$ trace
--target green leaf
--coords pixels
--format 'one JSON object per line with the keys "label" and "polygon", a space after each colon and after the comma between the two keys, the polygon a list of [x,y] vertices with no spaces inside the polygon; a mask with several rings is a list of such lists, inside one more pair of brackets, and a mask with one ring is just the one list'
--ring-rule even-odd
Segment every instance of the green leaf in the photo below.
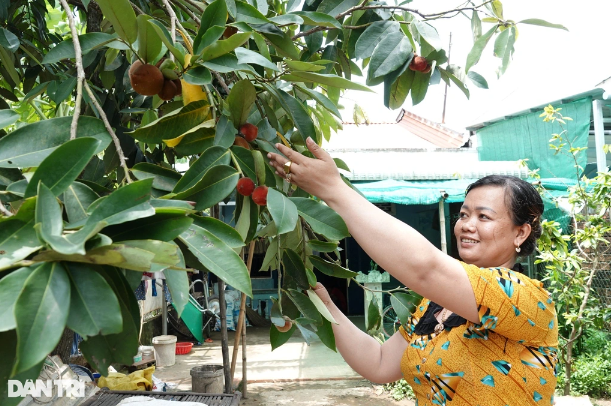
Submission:
{"label": "green leaf", "polygon": [[181,234],[179,238],[187,247],[192,254],[211,272],[233,287],[246,294],[247,296],[252,297],[251,280],[247,269],[242,259],[228,246],[220,239],[205,229],[192,225],[189,230]]}
{"label": "green leaf", "polygon": [[412,52],[412,48],[409,39],[401,32],[397,31],[389,35],[379,42],[373,52],[368,68],[367,84],[372,85],[383,82],[383,76],[395,70],[405,64]]}
{"label": "green leaf", "polygon": [[516,27],[512,27],[504,32],[509,31],[510,33],[505,49],[504,53],[502,56],[502,64],[500,70],[500,75],[504,74],[507,68],[511,58],[514,52],[514,42],[515,44],[517,30]]}
{"label": "green leaf", "polygon": [[152,25],[147,22],[151,17],[147,15],[143,14],[136,17],[138,32],[138,53],[141,59],[142,59],[147,63],[151,63],[155,61],[155,59],[160,53],[162,49],[162,42],[160,38]]}
{"label": "green leaf", "polygon": [[238,64],[255,64],[271,69],[275,71],[279,71],[278,67],[260,54],[253,51],[248,50],[244,48],[236,48],[235,53],[238,59]]}
{"label": "green leaf", "polygon": [[312,325],[312,321],[307,318],[296,318],[295,324],[298,329],[303,337],[307,345],[310,345],[311,343],[316,341],[318,337],[317,337],[316,333],[305,326]]}
{"label": "green leaf", "polygon": [[236,3],[237,8],[236,21],[239,22],[244,22],[250,24],[265,24],[270,22],[260,11],[251,5],[242,1]]}
{"label": "green leaf", "polygon": [[13,375],[22,372],[36,365],[48,355],[55,347],[62,335],[67,320],[71,296],[70,281],[62,265],[58,263],[44,263],[33,271],[26,281],[20,294],[16,301],[14,311],[18,340],[16,354],[16,362],[13,368]]}
{"label": "green leaf", "polygon": [[193,102],[181,108],[169,113],[145,126],[137,128],[135,131],[126,133],[136,139],[151,144],[155,144],[160,143],[164,140],[172,139],[182,135],[197,126],[202,124],[207,118],[210,111],[210,107],[207,101],[202,100]]}
{"label": "green leaf", "polygon": [[310,137],[315,140],[316,138],[315,126],[309,114],[303,105],[296,99],[285,92],[267,84],[264,87],[272,94],[282,107],[291,117],[295,127],[297,128],[305,143],[308,137]]}
{"label": "green leaf", "polygon": [[316,325],[320,325],[322,321],[321,315],[319,311],[308,296],[297,290],[290,289],[286,292],[288,292],[290,298],[304,317],[312,321]]}
{"label": "green leaf", "polygon": [[219,40],[208,46],[203,49],[201,56],[202,61],[209,61],[219,57],[230,52],[238,47],[239,47],[249,40],[251,33],[247,32],[248,33],[238,33],[225,40]]}
{"label": "green leaf", "polygon": [[485,78],[479,74],[473,71],[468,71],[467,76],[477,87],[485,89],[489,89],[488,84]]}
{"label": "green leaf", "polygon": [[476,42],[478,39],[482,34],[482,25],[477,10],[473,10],[473,12],[471,20],[471,26],[473,34],[473,42]]}
{"label": "green leaf", "polygon": [[387,76],[384,85],[387,90],[389,85],[388,97],[383,100],[387,101],[389,109],[397,109],[401,107],[406,99],[412,87],[416,72],[410,69],[406,69],[393,83],[388,85]]}
{"label": "green leaf", "polygon": [[314,82],[320,84],[342,89],[348,89],[372,92],[372,90],[368,87],[351,81],[333,74],[325,74],[295,71],[289,75],[285,75],[280,78],[283,80],[301,82]]}
{"label": "green leaf", "polygon": [[[36,122],[20,128],[0,139],[0,167],[13,168],[38,167],[44,159],[52,153],[56,148],[70,140],[70,128],[72,117],[62,117]],[[78,121],[78,127],[77,138],[92,137],[102,141],[94,153],[97,154],[105,150],[112,140],[102,121],[93,117],[81,116]]]}
{"label": "green leaf", "polygon": [[221,240],[231,248],[238,248],[244,246],[244,242],[241,236],[237,231],[237,230],[220,220],[210,217],[204,217],[195,215],[191,215],[191,219],[193,219],[194,225],[198,226],[208,231]]}
{"label": "green leaf", "polygon": [[285,25],[300,25],[304,23],[304,20],[299,16],[292,13],[288,14],[285,14],[279,15],[269,18],[269,22],[270,21],[280,26]]}
{"label": "green leaf", "polygon": [[212,82],[212,77],[211,73],[209,69],[203,66],[199,66],[189,70],[183,74],[183,79],[188,83],[194,85],[207,85]]}
{"label": "green leaf", "polygon": [[103,229],[101,232],[108,236],[114,241],[137,240],[149,239],[163,241],[171,241],[189,228],[193,221],[190,217],[185,216],[184,214],[166,213],[158,213],[144,220],[139,219],[117,225],[110,226]]}
{"label": "green leaf", "polygon": [[377,301],[376,296],[373,295],[369,304],[367,312],[367,316],[368,326],[366,327],[366,331],[369,332],[375,331],[379,329],[381,325],[381,316],[379,308]]}
{"label": "green leaf", "polygon": [[[171,214],[178,214],[182,215],[197,212],[193,209],[193,205],[188,202],[180,200],[162,199],[151,199],[150,202],[151,206],[155,209],[156,214],[164,213]],[[157,239],[160,240],[165,240],[163,239]]]}
{"label": "green leaf", "polygon": [[465,72],[468,72],[472,66],[477,64],[485,47],[493,35],[496,31],[499,26],[495,25],[478,39],[473,45],[472,49],[467,56],[467,59],[465,68]]}
{"label": "green leaf", "polygon": [[303,262],[300,256],[294,251],[290,249],[285,249],[283,252],[283,264],[285,272],[288,275],[294,280],[297,285],[298,289],[303,290],[308,290],[310,286],[308,280],[305,267]]}
{"label": "green leaf", "polygon": [[31,266],[29,267],[23,267],[12,272],[0,280],[0,332],[15,329],[16,325],[16,321],[14,315],[14,309],[15,303],[23,288],[26,280],[36,268],[36,266]]}
{"label": "green leaf", "polygon": [[495,41],[494,48],[494,55],[499,58],[502,58],[506,50],[506,48],[509,36],[511,30],[507,29],[498,35]]}
{"label": "green leaf", "polygon": [[293,335],[296,329],[296,325],[294,323],[292,326],[287,332],[280,332],[276,327],[275,329],[275,324],[271,324],[270,329],[270,337],[271,351],[273,351],[287,342]]}
{"label": "green leaf", "polygon": [[180,144],[174,147],[177,156],[187,156],[196,154],[200,154],[214,145],[215,129],[211,128],[200,128],[195,131],[187,133],[181,140]]}
{"label": "green leaf", "polygon": [[408,323],[410,315],[415,311],[415,307],[419,302],[419,296],[415,294],[411,294],[400,292],[395,292],[391,294],[391,304],[398,318],[402,325],[406,325]]}
{"label": "green leaf", "polygon": [[[21,82],[19,74],[15,67],[13,62],[12,55],[0,44],[0,61],[13,82],[17,84]],[[9,93],[13,93],[9,91]]]}
{"label": "green leaf", "polygon": [[311,63],[307,62],[297,61],[292,61],[286,60],[285,63],[292,71],[304,71],[315,72],[325,70],[326,68],[325,66]]}
{"label": "green leaf", "polygon": [[323,320],[322,325],[317,328],[316,334],[325,345],[333,351],[337,352],[336,347],[334,334],[331,323],[327,320]]}
{"label": "green leaf", "polygon": [[308,25],[324,27],[341,29],[342,27],[340,23],[333,17],[327,14],[313,11],[295,11],[288,14],[291,15],[296,15],[301,17],[306,25]]}
{"label": "green leaf", "polygon": [[299,60],[300,54],[291,37],[273,24],[268,23],[255,27],[254,28],[266,38],[273,46],[277,52],[278,55],[296,60]]}
{"label": "green leaf", "polygon": [[0,388],[0,405],[7,406],[17,406],[23,399],[23,397],[8,397],[8,391],[10,387],[7,385],[9,378],[24,383],[28,381],[34,382],[38,378],[44,363],[44,360],[27,370],[17,375],[11,375],[11,372],[16,353],[17,341],[17,337],[15,329],[10,331],[0,332],[0,342],[3,346],[0,349],[0,360],[7,362],[0,364],[0,383],[4,383]]}
{"label": "green leaf", "polygon": [[337,325],[339,324],[335,320],[326,306],[317,294],[310,288],[306,291],[309,298],[323,317],[328,321]]}
{"label": "green leaf", "polygon": [[24,195],[27,198],[35,195],[39,182],[43,183],[52,191],[55,196],[58,196],[67,189],[84,169],[90,160],[99,149],[100,144],[100,140],[90,137],[84,137],[71,140],[65,143],[56,149],[42,161],[29,182]]}
{"label": "green leaf", "polygon": [[315,268],[327,275],[339,278],[352,278],[358,275],[358,274],[354,272],[340,266],[334,263],[329,262],[324,260],[317,256],[312,255],[308,257]]}
{"label": "green leaf", "polygon": [[63,228],[62,211],[58,202],[52,191],[42,182],[38,184],[38,196],[36,206],[36,223],[35,227],[41,240],[47,242],[55,252],[66,254],[72,254],[76,253],[85,254],[84,240],[77,242],[71,242],[62,234]]}
{"label": "green leaf", "polygon": [[319,92],[312,90],[302,86],[300,86],[298,91],[305,93],[330,112],[336,116],[340,119],[342,119],[341,115],[336,105],[327,97],[323,94]]}
{"label": "green leaf", "polygon": [[440,70],[441,74],[443,78],[447,77],[450,80],[461,89],[468,99],[470,96],[469,91],[466,85],[466,76],[461,68],[457,65],[449,64],[445,70]]}
{"label": "green leaf", "polygon": [[411,94],[413,106],[419,103],[424,99],[428,89],[429,85],[429,80],[432,73],[415,72],[411,87]]}
{"label": "green leaf", "polygon": [[133,356],[138,352],[138,337],[139,311],[138,304],[133,291],[120,271],[114,268],[107,267],[98,270],[115,293],[116,297],[119,301],[123,323],[122,331],[118,334],[98,335],[89,338],[81,342],[80,349],[92,367],[103,375],[108,377],[108,366],[112,363],[120,363],[126,365],[133,363]]}
{"label": "green leaf", "polygon": [[0,129],[10,126],[18,120],[19,120],[20,116],[18,113],[12,111],[12,110],[7,109],[5,110],[0,110]]}
{"label": "green leaf", "polygon": [[226,27],[222,26],[211,26],[201,38],[199,43],[194,43],[194,55],[201,55],[205,48],[211,45],[217,41],[225,31]]}
{"label": "green leaf", "polygon": [[[189,301],[189,282],[187,272],[182,270],[165,269],[164,274],[165,278],[172,297],[172,303],[177,312],[178,316],[180,316]],[[180,250],[177,252],[181,253]]]}
{"label": "green leaf", "polygon": [[561,29],[568,31],[568,29],[564,26],[560,24],[558,24],[550,23],[544,20],[540,19],[526,19],[518,22],[517,24],[525,24],[541,26],[552,28]]}
{"label": "green leaf", "polygon": [[384,38],[393,33],[398,32],[400,25],[398,22],[392,21],[376,21],[367,27],[359,37],[355,45],[355,58],[363,59],[370,58],[375,48]]}
{"label": "green leaf", "polygon": [[244,242],[250,242],[254,237],[257,231],[259,212],[259,206],[254,203],[247,195],[242,198],[242,204],[236,225],[236,230],[240,235]]}
{"label": "green leaf", "polygon": [[267,198],[267,208],[275,223],[279,235],[290,232],[294,230],[296,226],[296,222],[298,221],[298,212],[295,204],[284,195],[273,188],[269,188]]}
{"label": "green leaf", "polygon": [[492,7],[492,10],[496,16],[496,17],[500,19],[504,19],[503,14],[503,9],[502,2],[499,0],[495,0],[491,3]]}
{"label": "green leaf", "polygon": [[346,11],[360,3],[360,0],[327,0],[321,2],[317,8],[317,12],[324,13],[329,15],[335,17],[339,14]]}
{"label": "green leaf", "polygon": [[251,81],[247,79],[244,79],[235,83],[230,92],[227,99],[233,124],[236,129],[239,129],[241,125],[247,122],[248,115],[256,100],[256,91]]}
{"label": "green leaf", "polygon": [[15,218],[10,218],[0,223],[0,250],[3,254],[0,257],[0,268],[4,268],[16,262],[25,258],[42,247],[38,239],[34,227],[35,222],[33,218],[27,221],[23,221]]}
{"label": "green leaf", "polygon": [[74,182],[64,191],[62,199],[69,223],[75,223],[85,219],[88,216],[87,209],[93,202],[100,197],[89,187],[79,182]]}
{"label": "green leaf", "polygon": [[232,146],[231,150],[235,158],[239,165],[241,170],[244,174],[246,176],[253,180],[257,186],[257,176],[255,170],[255,162],[251,153],[251,151],[239,146]]}
{"label": "green leaf", "polygon": [[210,168],[196,185],[176,195],[176,199],[188,200],[189,201],[196,201],[195,210],[202,210],[211,207],[227,197],[235,188],[240,174],[232,167],[225,165],[217,165]]}
{"label": "green leaf", "polygon": [[89,266],[77,263],[66,263],[66,269],[71,281],[70,307],[66,325],[85,339],[90,336],[101,334],[112,334],[121,332],[123,324],[119,302],[111,287],[107,284],[104,278]]}
{"label": "green leaf", "polygon": [[338,242],[325,242],[317,240],[309,240],[307,243],[312,250],[320,252],[331,252],[335,251],[338,247]]}
{"label": "green leaf", "polygon": [[[93,50],[108,44],[117,39],[116,37],[110,34],[98,32],[84,34],[79,36],[79,41],[81,46],[82,54],[84,55]],[[65,59],[75,59],[74,45],[72,39],[67,39],[58,44],[45,55],[42,61],[43,64],[53,64]]]}
{"label": "green leaf", "polygon": [[228,9],[224,0],[215,0],[206,7],[202,15],[200,29],[199,27],[198,33],[194,40],[193,47],[194,50],[198,50],[202,38],[205,33],[214,26],[224,26],[226,22]]}
{"label": "green leaf", "polygon": [[436,52],[442,49],[442,44],[438,33],[435,28],[423,21],[416,20],[412,23],[416,26],[415,27],[419,33],[421,38],[425,40]]}
{"label": "green leaf", "polygon": [[196,161],[192,163],[190,167],[176,184],[172,192],[176,193],[183,192],[191,188],[197,184],[211,167],[219,165],[228,165],[231,159],[229,150],[219,146],[214,146],[207,149]]}
{"label": "green leaf", "polygon": [[143,162],[137,164],[132,167],[132,172],[137,179],[141,180],[149,178],[153,178],[153,188],[159,189],[163,191],[171,192],[175,186],[182,177],[178,172],[150,163]]}
{"label": "green leaf", "polygon": [[166,47],[176,59],[179,66],[184,66],[184,54],[180,49],[176,47],[172,40],[172,38],[166,27],[160,22],[156,20],[151,19],[147,21],[152,25],[152,26],[155,31],[163,43]]}
{"label": "green leaf", "polygon": [[315,232],[323,235],[332,240],[340,240],[350,235],[346,225],[342,218],[332,209],[326,205],[309,198],[289,198],[296,205],[299,215],[303,217],[309,224]]}
{"label": "green leaf", "polygon": [[13,53],[19,48],[20,42],[18,37],[14,34],[8,30],[4,28],[0,28],[0,46],[4,47]]}
{"label": "green leaf", "polygon": [[222,115],[219,120],[217,124],[215,129],[215,133],[214,144],[221,147],[228,148],[233,145],[237,131],[233,126],[227,116]]}
{"label": "green leaf", "polygon": [[119,37],[126,41],[128,44],[132,44],[137,40],[138,34],[136,16],[129,0],[96,0],[105,18],[110,21]]}

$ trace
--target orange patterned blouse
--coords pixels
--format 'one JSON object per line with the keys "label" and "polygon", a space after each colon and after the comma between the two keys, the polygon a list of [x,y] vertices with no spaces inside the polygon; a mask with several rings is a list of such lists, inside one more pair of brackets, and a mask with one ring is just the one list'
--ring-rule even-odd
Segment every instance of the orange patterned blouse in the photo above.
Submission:
{"label": "orange patterned blouse", "polygon": [[447,327],[439,334],[417,335],[414,329],[431,302],[424,298],[412,316],[406,330],[401,327],[401,333],[409,344],[401,361],[401,368],[406,381],[411,385],[417,398],[417,405],[552,405],[554,390],[556,386],[556,371],[558,336],[557,318],[553,301],[541,282],[506,268],[481,268],[463,263],[474,291],[480,319],[480,324],[468,322],[452,328]]}

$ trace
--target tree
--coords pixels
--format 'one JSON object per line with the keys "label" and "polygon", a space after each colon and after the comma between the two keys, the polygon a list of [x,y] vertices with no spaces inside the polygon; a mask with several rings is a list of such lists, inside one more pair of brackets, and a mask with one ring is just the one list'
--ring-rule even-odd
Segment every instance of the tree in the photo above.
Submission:
{"label": "tree", "polygon": [[[143,272],[164,270],[178,313],[187,304],[187,271],[206,269],[250,296],[251,280],[238,251],[255,238],[268,239],[264,268],[281,269],[279,297],[272,310],[271,343],[274,349],[285,342],[297,328],[308,341],[316,337],[335,350],[330,316],[310,288],[315,284],[314,268],[341,279],[356,275],[329,256],[349,233],[341,218],[324,204],[276,176],[263,158],[280,141],[308,156],[304,141],[309,137],[320,143],[341,127],[338,101],[343,89],[370,90],[351,80],[365,71],[367,85],[385,84],[384,105],[398,109],[410,94],[413,105],[423,101],[429,87],[443,79],[469,96],[467,80],[482,88],[488,85],[473,69],[491,38],[503,73],[511,60],[520,23],[565,28],[536,18],[517,22],[505,18],[499,0],[426,14],[407,6],[367,0],[248,1],[220,0],[201,2],[194,0],[62,0],[56,2],[14,0],[0,2],[0,129],[0,200],[0,285],[2,353],[1,380],[34,378],[66,326],[85,338],[80,348],[91,365],[105,375],[110,363],[129,363],[137,348],[138,309],[133,291]],[[432,21],[461,15],[469,19],[475,40],[464,68],[449,64]],[[250,195],[236,195],[235,227],[206,215],[210,209],[233,194],[239,180],[248,178],[260,187],[259,206]],[[191,164],[184,174],[173,169],[179,160]],[[285,326],[286,317],[293,321],[288,333],[274,328]],[[491,24],[483,34],[482,22]]]}

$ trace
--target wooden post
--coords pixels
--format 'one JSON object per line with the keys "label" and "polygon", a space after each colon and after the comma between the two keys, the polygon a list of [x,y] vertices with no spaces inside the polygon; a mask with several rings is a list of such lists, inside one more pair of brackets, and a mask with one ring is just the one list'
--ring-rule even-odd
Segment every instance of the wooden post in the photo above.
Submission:
{"label": "wooden post", "polygon": [[227,394],[232,394],[232,379],[230,373],[229,353],[228,346],[228,339],[227,326],[226,311],[225,292],[224,281],[218,277],[218,285],[220,309],[221,332],[222,352],[225,382],[224,391]]}
{"label": "wooden post", "polygon": [[[236,363],[238,352],[239,341],[241,340],[241,335],[244,329],[242,325],[245,325],[246,303],[246,294],[242,293],[241,298],[241,303],[238,322],[237,324],[236,333],[234,340],[233,352],[231,366],[231,377],[233,382],[234,376]],[[250,242],[247,264],[247,268],[250,274],[255,244],[255,239]]]}
{"label": "wooden post", "polygon": [[246,325],[248,319],[244,318],[242,334],[241,338],[242,342],[242,367],[243,379],[242,377],[243,384],[243,388],[242,397],[247,399],[247,376],[246,341]]}

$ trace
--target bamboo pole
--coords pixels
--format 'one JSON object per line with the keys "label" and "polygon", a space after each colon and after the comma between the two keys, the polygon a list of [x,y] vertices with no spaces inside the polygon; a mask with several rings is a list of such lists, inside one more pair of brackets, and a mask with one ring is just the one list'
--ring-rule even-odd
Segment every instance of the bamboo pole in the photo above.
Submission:
{"label": "bamboo pole", "polygon": [[243,375],[242,379],[243,383],[243,388],[242,397],[247,399],[247,372],[246,339],[246,325],[248,319],[244,318],[244,324],[241,338],[242,342],[242,371]]}
{"label": "bamboo pole", "polygon": [[232,379],[230,373],[227,326],[225,292],[225,284],[223,280],[218,277],[218,285],[220,309],[221,332],[222,352],[225,382],[224,393],[228,394],[232,394]]}
{"label": "bamboo pole", "polygon": [[[236,333],[234,340],[233,353],[232,357],[231,370],[231,377],[233,382],[238,352],[238,348],[242,333],[244,333],[243,325],[245,325],[246,303],[246,294],[242,293],[241,298],[241,303]],[[253,257],[255,243],[255,239],[250,242],[247,264],[247,268],[250,274]],[[244,365],[243,368],[244,371]]]}

